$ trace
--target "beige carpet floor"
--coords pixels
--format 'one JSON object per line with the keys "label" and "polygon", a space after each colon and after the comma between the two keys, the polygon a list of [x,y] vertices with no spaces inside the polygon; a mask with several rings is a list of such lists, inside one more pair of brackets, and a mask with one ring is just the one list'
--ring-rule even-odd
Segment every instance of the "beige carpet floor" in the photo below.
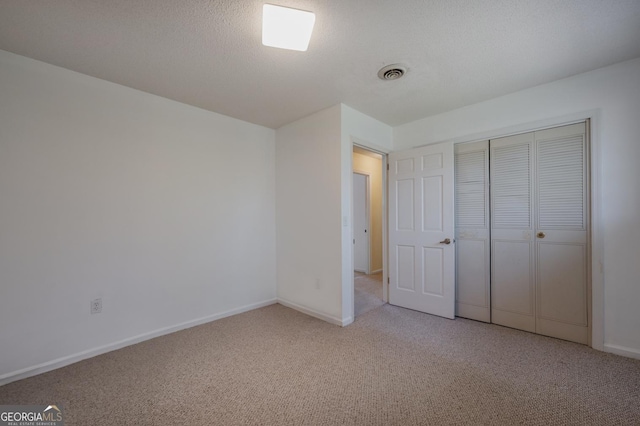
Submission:
{"label": "beige carpet floor", "polygon": [[371,310],[378,308],[384,304],[382,297],[382,272],[376,274],[368,275],[356,272],[354,276],[354,312],[356,317],[357,317]]}
{"label": "beige carpet floor", "polygon": [[61,369],[0,387],[0,404],[62,404],[68,425],[502,425],[640,425],[640,361],[594,351],[586,346],[463,319],[448,320],[388,305],[361,314],[352,325],[342,329],[277,304],[158,338],[71,365]]}

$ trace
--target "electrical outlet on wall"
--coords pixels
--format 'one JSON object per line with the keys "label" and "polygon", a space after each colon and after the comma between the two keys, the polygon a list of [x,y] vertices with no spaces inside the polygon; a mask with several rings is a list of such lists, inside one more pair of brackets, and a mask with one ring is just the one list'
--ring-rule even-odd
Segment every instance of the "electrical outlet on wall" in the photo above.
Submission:
{"label": "electrical outlet on wall", "polygon": [[90,313],[92,314],[96,314],[101,313],[102,307],[102,300],[103,299],[99,298],[91,301],[90,308]]}

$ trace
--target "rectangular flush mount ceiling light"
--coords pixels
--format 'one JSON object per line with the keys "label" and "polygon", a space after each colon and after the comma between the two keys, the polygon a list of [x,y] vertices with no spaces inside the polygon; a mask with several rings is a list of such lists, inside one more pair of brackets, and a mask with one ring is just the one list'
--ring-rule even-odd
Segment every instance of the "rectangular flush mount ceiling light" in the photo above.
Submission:
{"label": "rectangular flush mount ceiling light", "polygon": [[263,20],[262,41],[263,45],[267,46],[300,51],[306,51],[308,47],[315,20],[315,14],[311,12],[267,4],[263,4]]}

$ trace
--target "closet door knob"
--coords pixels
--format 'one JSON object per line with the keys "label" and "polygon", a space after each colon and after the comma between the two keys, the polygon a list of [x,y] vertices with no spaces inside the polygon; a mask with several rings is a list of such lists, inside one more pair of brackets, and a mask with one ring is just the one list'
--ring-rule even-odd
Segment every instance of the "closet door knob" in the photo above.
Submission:
{"label": "closet door knob", "polygon": [[541,239],[544,238],[545,238],[546,234],[543,232],[538,232],[537,235],[537,237]]}
{"label": "closet door knob", "polygon": [[451,242],[452,241],[448,238],[446,238],[442,241],[439,242],[442,244],[450,244]]}

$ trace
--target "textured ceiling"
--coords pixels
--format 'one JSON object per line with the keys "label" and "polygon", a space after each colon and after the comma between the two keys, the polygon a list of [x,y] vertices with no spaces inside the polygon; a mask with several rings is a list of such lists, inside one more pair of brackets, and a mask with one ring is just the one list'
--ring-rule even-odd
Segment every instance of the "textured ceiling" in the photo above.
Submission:
{"label": "textured ceiling", "polygon": [[[59,66],[268,127],[274,128],[340,102],[393,126],[618,62],[640,56],[640,0],[274,0],[268,2],[316,12],[316,24],[307,53],[268,48],[261,45],[261,0],[0,0],[0,48]],[[408,65],[409,73],[399,81],[380,81],[376,74],[380,67],[397,61]]]}

